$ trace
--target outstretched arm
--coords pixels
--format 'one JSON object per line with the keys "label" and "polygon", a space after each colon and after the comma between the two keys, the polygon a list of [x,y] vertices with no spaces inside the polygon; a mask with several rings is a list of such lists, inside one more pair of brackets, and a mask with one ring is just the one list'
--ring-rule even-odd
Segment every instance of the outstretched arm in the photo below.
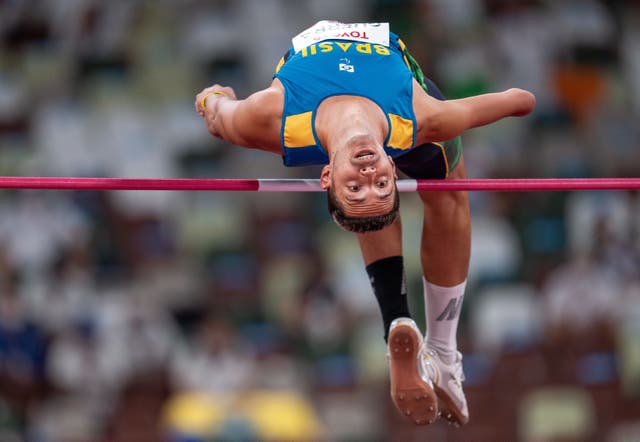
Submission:
{"label": "outstretched arm", "polygon": [[216,84],[203,90],[196,96],[195,105],[196,110],[205,120],[206,127],[211,134],[239,146],[261,149],[280,153],[279,130],[282,108],[282,96],[279,90],[273,86],[255,93],[243,100],[238,100],[232,88]]}
{"label": "outstretched arm", "polygon": [[486,94],[460,99],[441,101],[435,99],[425,94],[419,102],[414,105],[417,111],[421,110],[422,117],[420,123],[420,138],[426,141],[445,141],[456,137],[466,130],[477,127],[487,125],[509,116],[523,116],[528,114],[534,109],[536,100],[534,95],[525,90],[513,88],[503,92]]}

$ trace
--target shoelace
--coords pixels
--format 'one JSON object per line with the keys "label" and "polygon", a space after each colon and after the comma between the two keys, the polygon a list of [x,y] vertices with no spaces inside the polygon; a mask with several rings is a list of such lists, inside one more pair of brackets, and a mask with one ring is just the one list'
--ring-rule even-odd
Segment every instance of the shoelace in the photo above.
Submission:
{"label": "shoelace", "polygon": [[[465,376],[463,370],[462,360],[463,356],[460,352],[457,352],[455,362],[451,365],[454,365],[450,373],[452,379],[455,384],[460,388],[462,388],[462,383],[465,379]],[[435,351],[428,348],[422,355],[427,355],[432,359],[439,357]],[[431,362],[428,358],[425,363],[430,371],[434,371],[438,370],[435,364]]]}

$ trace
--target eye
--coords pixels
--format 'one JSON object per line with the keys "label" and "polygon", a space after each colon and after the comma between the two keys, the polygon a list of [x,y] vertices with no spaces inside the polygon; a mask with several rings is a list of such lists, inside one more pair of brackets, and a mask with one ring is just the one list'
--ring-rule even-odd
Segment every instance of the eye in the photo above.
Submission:
{"label": "eye", "polygon": [[360,186],[358,185],[352,185],[348,187],[349,190],[353,192],[356,192],[360,190]]}
{"label": "eye", "polygon": [[380,181],[376,183],[376,186],[379,188],[385,188],[387,184],[387,182],[385,181]]}

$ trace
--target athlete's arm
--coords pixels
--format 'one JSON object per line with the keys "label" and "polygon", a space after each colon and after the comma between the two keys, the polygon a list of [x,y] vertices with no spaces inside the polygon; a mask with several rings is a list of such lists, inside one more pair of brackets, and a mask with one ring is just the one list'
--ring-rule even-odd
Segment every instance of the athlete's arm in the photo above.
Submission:
{"label": "athlete's arm", "polygon": [[243,100],[238,100],[232,88],[214,85],[200,92],[196,97],[195,106],[198,113],[205,118],[206,127],[212,135],[239,146],[254,148],[280,153],[281,149],[279,137],[283,98],[281,90],[273,86],[253,94]]}
{"label": "athlete's arm", "polygon": [[414,98],[414,107],[418,121],[418,142],[437,141],[445,141],[454,138],[468,129],[486,125],[510,116],[523,116],[529,114],[535,107],[535,96],[528,91],[514,88],[503,92],[486,94],[460,99],[441,101],[423,93]]}

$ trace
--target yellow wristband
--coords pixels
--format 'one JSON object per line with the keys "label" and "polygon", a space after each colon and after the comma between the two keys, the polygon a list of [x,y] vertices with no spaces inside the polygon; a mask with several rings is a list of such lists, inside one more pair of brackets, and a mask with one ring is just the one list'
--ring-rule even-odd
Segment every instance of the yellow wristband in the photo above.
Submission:
{"label": "yellow wristband", "polygon": [[207,98],[212,95],[221,95],[230,98],[229,95],[223,92],[219,91],[214,91],[209,93],[204,96],[201,102],[201,107],[203,110],[205,109],[206,101]]}

